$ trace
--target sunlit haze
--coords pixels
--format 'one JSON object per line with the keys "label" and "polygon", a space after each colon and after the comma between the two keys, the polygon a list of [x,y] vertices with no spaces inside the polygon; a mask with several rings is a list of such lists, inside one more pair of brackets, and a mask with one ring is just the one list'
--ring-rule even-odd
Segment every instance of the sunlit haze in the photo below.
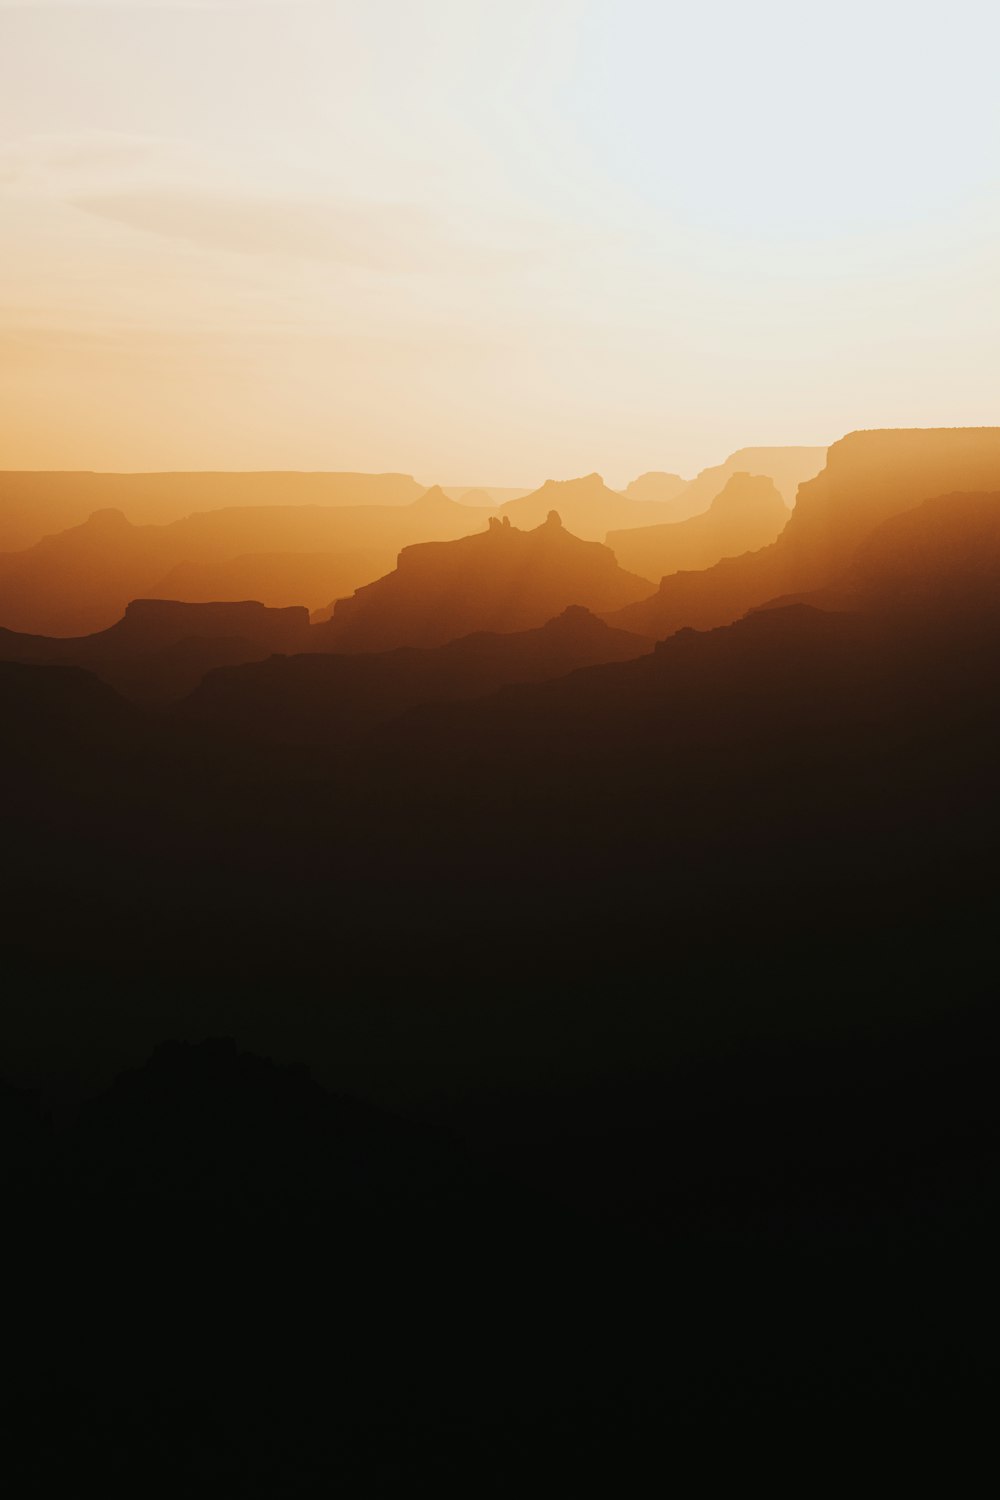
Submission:
{"label": "sunlit haze", "polygon": [[4,271],[0,287],[0,468],[281,468],[404,471],[426,482],[527,485],[597,470],[616,486],[653,467],[689,474],[747,443],[825,444],[853,428],[972,425],[996,422],[1000,336],[1000,111],[996,86],[1000,12],[985,0],[954,3],[655,3],[651,0],[269,0],[0,0],[0,202]]}

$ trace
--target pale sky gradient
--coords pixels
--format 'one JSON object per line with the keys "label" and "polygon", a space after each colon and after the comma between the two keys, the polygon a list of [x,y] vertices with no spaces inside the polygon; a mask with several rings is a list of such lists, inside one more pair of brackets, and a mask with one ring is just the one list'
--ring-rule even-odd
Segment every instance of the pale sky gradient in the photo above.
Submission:
{"label": "pale sky gradient", "polygon": [[690,473],[744,444],[825,443],[855,427],[1000,423],[1000,9],[993,0],[815,3],[805,0],[49,0],[0,0],[0,467],[361,469],[410,471],[426,482],[526,484],[598,470],[616,485],[651,467]]}

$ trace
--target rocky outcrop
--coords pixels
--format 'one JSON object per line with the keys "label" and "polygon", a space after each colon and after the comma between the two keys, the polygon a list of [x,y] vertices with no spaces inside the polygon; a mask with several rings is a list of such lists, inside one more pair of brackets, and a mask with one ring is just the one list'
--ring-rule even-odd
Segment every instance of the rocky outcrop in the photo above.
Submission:
{"label": "rocky outcrop", "polygon": [[451,543],[429,543],[402,550],[395,571],[336,604],[331,620],[314,628],[315,648],[339,651],[382,651],[403,645],[438,646],[479,629],[503,633],[536,628],[574,604],[601,613],[642,598],[652,589],[648,581],[621,570],[611,550],[601,544],[582,540],[564,529],[557,512],[551,510],[541,526],[525,532],[510,524],[507,516],[492,518],[487,530]]}

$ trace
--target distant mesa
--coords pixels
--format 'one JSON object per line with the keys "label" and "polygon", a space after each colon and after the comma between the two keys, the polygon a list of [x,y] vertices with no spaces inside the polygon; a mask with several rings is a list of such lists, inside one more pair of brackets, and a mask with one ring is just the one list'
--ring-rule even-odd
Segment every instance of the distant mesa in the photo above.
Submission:
{"label": "distant mesa", "polygon": [[384,651],[402,645],[437,646],[477,630],[508,632],[535,629],[573,604],[601,613],[647,597],[653,585],[621,569],[611,551],[601,544],[582,540],[565,529],[551,503],[541,524],[528,532],[516,527],[505,509],[481,532],[450,543],[424,543],[402,550],[395,571],[336,603],[331,619],[315,629],[319,648],[341,651]]}
{"label": "distant mesa", "polygon": [[626,498],[641,502],[668,503],[677,499],[689,485],[689,481],[676,474],[660,471],[650,471],[631,481],[622,492]]}
{"label": "distant mesa", "polygon": [[470,701],[512,684],[545,681],[585,667],[634,659],[652,651],[653,641],[611,628],[583,607],[572,606],[537,629],[506,634],[478,632],[435,648],[400,647],[386,652],[297,655],[211,671],[178,710],[186,718],[237,735],[294,745],[339,746],[421,704]]}
{"label": "distant mesa", "polygon": [[193,603],[155,599],[143,599],[130,602],[121,621],[99,636],[90,638],[91,648],[101,655],[132,655],[174,644],[190,637],[238,637],[273,651],[289,651],[301,648],[308,639],[308,612],[304,607],[269,608],[256,601]]}
{"label": "distant mesa", "polygon": [[724,557],[736,556],[765,546],[777,539],[791,513],[772,481],[768,477],[739,473],[732,475],[704,513],[677,523],[608,533],[607,542],[625,568],[656,579],[683,569],[706,569]]}

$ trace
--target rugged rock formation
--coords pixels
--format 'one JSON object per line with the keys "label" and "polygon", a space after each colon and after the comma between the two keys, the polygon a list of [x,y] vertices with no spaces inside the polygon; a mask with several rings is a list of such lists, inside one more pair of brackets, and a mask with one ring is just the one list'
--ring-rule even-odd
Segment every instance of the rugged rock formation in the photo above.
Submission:
{"label": "rugged rock formation", "polygon": [[437,646],[477,630],[504,632],[534,629],[573,604],[601,613],[645,597],[650,583],[620,569],[612,551],[598,543],[584,541],[566,531],[554,510],[542,525],[527,533],[494,516],[486,531],[449,543],[429,543],[404,549],[394,572],[336,603],[332,618],[314,631],[317,648],[341,651],[384,651],[403,645]]}
{"label": "rugged rock formation", "polygon": [[498,513],[513,525],[526,529],[540,525],[552,509],[557,510],[568,530],[575,536],[586,539],[602,541],[610,530],[653,524],[677,519],[676,502],[640,499],[617,493],[608,488],[598,473],[581,478],[564,481],[548,480],[539,490],[502,506]]}

